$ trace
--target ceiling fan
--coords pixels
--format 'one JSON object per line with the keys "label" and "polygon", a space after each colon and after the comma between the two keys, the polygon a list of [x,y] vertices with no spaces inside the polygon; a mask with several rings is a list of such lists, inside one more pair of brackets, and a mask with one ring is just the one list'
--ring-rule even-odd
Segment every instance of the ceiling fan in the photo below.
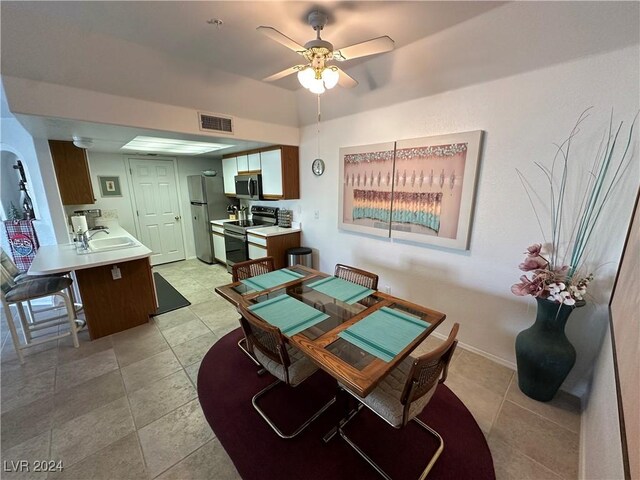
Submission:
{"label": "ceiling fan", "polygon": [[308,22],[317,33],[316,39],[309,41],[303,46],[288,37],[272,27],[262,26],[256,28],[259,32],[299,54],[304,57],[307,63],[293,66],[263,79],[269,82],[278,80],[292,74],[297,73],[298,79],[302,85],[313,93],[320,94],[338,84],[349,89],[355,86],[359,83],[335,65],[328,62],[335,61],[340,62],[390,51],[394,49],[394,41],[388,36],[383,36],[349,46],[334,50],[333,44],[320,38],[320,34],[327,22],[327,15],[319,11],[312,11],[308,17]]}

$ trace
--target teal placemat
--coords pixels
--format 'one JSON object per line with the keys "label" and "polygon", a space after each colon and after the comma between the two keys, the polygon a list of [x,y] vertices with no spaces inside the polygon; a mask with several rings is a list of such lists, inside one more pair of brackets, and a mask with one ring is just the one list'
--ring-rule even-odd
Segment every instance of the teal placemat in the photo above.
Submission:
{"label": "teal placemat", "polygon": [[249,310],[267,322],[279,328],[283,334],[290,336],[300,332],[312,326],[329,317],[327,314],[323,313],[304,303],[285,294],[263,302],[250,306]]}
{"label": "teal placemat", "polygon": [[253,290],[259,291],[269,289],[282,284],[304,277],[305,276],[287,269],[278,270],[242,280],[240,281]]}
{"label": "teal placemat", "polygon": [[331,297],[349,304],[353,304],[375,292],[373,290],[362,286],[336,277],[329,277],[318,281],[308,284],[309,287],[315,290],[325,294]]}
{"label": "teal placemat", "polygon": [[391,360],[398,354],[412,341],[431,325],[427,322],[421,321],[401,312],[383,306],[381,309],[366,317],[347,329],[339,333],[340,337],[387,362]]}

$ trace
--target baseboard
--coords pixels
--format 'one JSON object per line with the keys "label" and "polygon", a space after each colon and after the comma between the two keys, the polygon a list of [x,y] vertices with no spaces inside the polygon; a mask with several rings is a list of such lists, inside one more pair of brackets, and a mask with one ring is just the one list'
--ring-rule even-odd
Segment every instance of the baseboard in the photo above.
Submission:
{"label": "baseboard", "polygon": [[[472,346],[459,341],[458,344],[460,347],[473,353],[480,355],[508,368],[515,371],[517,368],[515,363],[506,360],[494,355]],[[442,340],[446,340],[449,336],[438,332],[433,332],[431,335]]]}

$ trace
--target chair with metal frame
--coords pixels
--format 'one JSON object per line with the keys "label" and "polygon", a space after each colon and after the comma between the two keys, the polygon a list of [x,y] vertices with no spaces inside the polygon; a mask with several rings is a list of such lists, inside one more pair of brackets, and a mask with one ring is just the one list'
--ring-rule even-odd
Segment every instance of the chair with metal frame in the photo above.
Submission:
{"label": "chair with metal frame", "polygon": [[378,279],[378,275],[361,269],[342,264],[336,264],[334,276],[377,291]]}
{"label": "chair with metal frame", "polygon": [[301,425],[290,434],[286,434],[281,431],[258,405],[258,400],[275,387],[279,385],[285,384],[295,388],[317,371],[318,367],[313,363],[297,349],[287,344],[280,330],[276,327],[260,319],[254,315],[241,304],[237,309],[242,316],[241,322],[249,348],[264,368],[278,379],[252,397],[252,405],[279,437],[289,439],[298,435],[336,401],[335,396],[333,397]]}
{"label": "chair with metal frame", "polygon": [[[20,363],[24,362],[22,351],[26,348],[50,341],[56,340],[71,335],[75,348],[79,346],[77,335],[78,328],[75,321],[75,309],[69,297],[63,292],[71,287],[72,281],[69,277],[57,276],[35,278],[16,283],[10,273],[0,264],[1,287],[0,292],[0,300],[7,319],[7,323],[15,350]],[[66,314],[40,319],[33,318],[28,322],[22,303],[41,298],[55,296],[63,298]],[[70,331],[59,334],[39,337],[34,339],[32,333],[42,330],[61,325],[67,323]],[[25,343],[20,343],[11,308],[15,304],[20,320]]]}
{"label": "chair with metal frame", "polygon": [[[439,447],[429,461],[427,466],[419,478],[421,480],[425,478],[441,454],[444,449],[444,442],[441,436],[417,417],[427,405],[435,392],[438,385],[446,380],[448,367],[457,344],[456,336],[460,325],[456,323],[453,327],[447,340],[438,348],[417,358],[409,357],[404,361],[381,382],[367,397],[363,398],[352,392],[345,385],[339,385],[348,393],[394,428],[401,428],[405,426],[412,420],[439,441]],[[345,425],[356,415],[352,415],[337,428],[341,437],[383,477],[388,480],[392,479],[358,446],[344,432]]]}
{"label": "chair with metal frame", "polygon": [[[0,248],[0,263],[4,269],[6,275],[10,277],[14,283],[18,284],[37,279],[59,277],[63,277],[67,276],[71,279],[70,272],[63,272],[51,274],[33,275],[26,273],[21,273],[19,269],[5,250]],[[41,308],[36,312],[33,308],[31,301],[27,300],[25,303],[27,308],[27,320],[32,324],[36,319],[36,314],[38,314],[61,308],[55,305],[45,308]],[[76,303],[72,285],[67,288],[67,293],[74,306],[76,316],[83,308],[82,304]],[[80,329],[86,325],[85,321],[76,318],[76,324]]]}
{"label": "chair with metal frame", "polygon": [[[232,267],[232,281],[235,282],[270,272],[275,271],[274,257],[268,256],[241,262],[235,263]],[[261,366],[260,364],[247,348],[247,342],[246,338],[243,338],[238,341],[238,346],[257,366]],[[259,373],[263,373],[261,370]]]}

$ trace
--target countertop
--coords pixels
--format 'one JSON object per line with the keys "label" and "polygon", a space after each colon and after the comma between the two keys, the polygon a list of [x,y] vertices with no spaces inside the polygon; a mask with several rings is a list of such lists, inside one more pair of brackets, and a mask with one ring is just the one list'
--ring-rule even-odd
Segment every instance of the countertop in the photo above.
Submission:
{"label": "countertop", "polygon": [[210,221],[211,224],[220,225],[218,226],[223,226],[224,223],[230,221],[234,221],[234,220],[226,218],[226,219],[214,220]]}
{"label": "countertop", "polygon": [[[84,254],[77,254],[74,243],[45,246],[40,247],[27,274],[48,274],[79,270],[125,262],[148,257],[153,253],[119,225],[110,225],[108,229],[112,237],[126,236],[134,239],[139,246]],[[104,238],[108,235],[98,233],[94,238]]]}
{"label": "countertop", "polygon": [[250,234],[263,237],[268,237],[273,236],[282,235],[299,232],[302,230],[299,228],[287,228],[276,226],[271,226],[268,227],[253,228],[247,231],[247,234]]}

